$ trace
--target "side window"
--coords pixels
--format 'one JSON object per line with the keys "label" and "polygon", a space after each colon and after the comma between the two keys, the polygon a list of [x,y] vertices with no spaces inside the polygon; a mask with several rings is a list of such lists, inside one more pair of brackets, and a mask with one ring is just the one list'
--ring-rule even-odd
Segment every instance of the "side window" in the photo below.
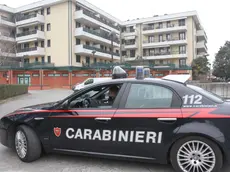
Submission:
{"label": "side window", "polygon": [[116,99],[119,92],[122,86],[122,84],[111,84],[113,85],[99,86],[95,87],[88,90],[80,94],[75,97],[71,98],[71,100],[69,100],[69,109],[84,108],[112,108],[114,104],[115,99]]}
{"label": "side window", "polygon": [[93,79],[89,79],[83,84],[85,85],[92,84],[94,80]]}
{"label": "side window", "polygon": [[125,106],[125,108],[168,108],[172,107],[173,93],[170,89],[161,86],[146,84],[132,84],[127,99]]}

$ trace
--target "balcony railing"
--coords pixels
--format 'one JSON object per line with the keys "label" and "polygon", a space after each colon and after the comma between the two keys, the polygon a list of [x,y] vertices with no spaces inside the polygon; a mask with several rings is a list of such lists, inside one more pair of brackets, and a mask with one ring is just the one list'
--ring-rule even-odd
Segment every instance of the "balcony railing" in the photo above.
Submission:
{"label": "balcony railing", "polygon": [[154,26],[145,26],[143,27],[143,31],[151,30],[155,30],[164,29],[178,27],[182,27],[186,25],[184,24],[185,25],[181,24],[172,24],[168,25],[164,26],[166,25],[161,26],[163,27],[157,26],[158,27]]}
{"label": "balcony railing", "polygon": [[148,41],[143,41],[144,44],[153,43],[167,42],[173,41],[186,40],[186,38],[182,38],[174,37],[174,38],[159,40],[160,39],[155,39],[151,41],[147,40]]}
{"label": "balcony railing", "polygon": [[1,35],[4,36],[12,38],[15,38],[15,35],[10,33],[0,32],[0,37]]}
{"label": "balcony railing", "polygon": [[15,22],[13,18],[8,18],[4,16],[0,16],[0,17],[2,20],[14,23]]}
{"label": "balcony railing", "polygon": [[17,53],[26,52],[30,51],[34,51],[37,50],[38,47],[31,47],[29,48],[17,49]]}
{"label": "balcony railing", "polygon": [[[84,28],[83,27],[83,31],[87,32],[91,34],[93,34],[100,37],[104,38],[108,40],[111,40],[111,38],[108,33],[101,30],[100,31],[100,32],[95,31],[90,29]],[[115,42],[119,44],[119,41],[116,39],[114,39],[114,43]]]}
{"label": "balcony railing", "polygon": [[166,51],[164,52],[152,52],[150,53],[146,52],[145,51],[144,56],[148,57],[151,56],[156,56],[171,55],[182,54],[186,54],[186,51]]}
{"label": "balcony railing", "polygon": [[119,27],[118,26],[114,26],[113,24],[106,21],[96,16],[92,13],[85,10],[83,10],[83,14],[84,14],[92,18],[105,24],[115,29],[119,30]]}
{"label": "balcony railing", "polygon": [[135,45],[135,42],[125,42],[124,46],[125,45]]}
{"label": "balcony railing", "polygon": [[37,16],[37,14],[29,14],[31,15],[27,15],[23,16],[24,15],[19,15],[16,17],[16,21],[28,20],[27,19],[38,17]]}
{"label": "balcony railing", "polygon": [[[111,52],[103,50],[102,49],[91,46],[87,45],[83,45],[83,48],[91,50],[94,50],[102,53],[111,54]],[[113,55],[117,56],[121,56],[119,55],[121,54],[113,52]]]}
{"label": "balcony railing", "polygon": [[24,63],[24,67],[26,68],[39,67],[54,67],[54,63],[40,62],[36,62],[32,63]]}
{"label": "balcony railing", "polygon": [[38,33],[37,32],[37,30],[31,30],[33,31],[28,31],[17,34],[17,37],[20,37],[30,35]]}

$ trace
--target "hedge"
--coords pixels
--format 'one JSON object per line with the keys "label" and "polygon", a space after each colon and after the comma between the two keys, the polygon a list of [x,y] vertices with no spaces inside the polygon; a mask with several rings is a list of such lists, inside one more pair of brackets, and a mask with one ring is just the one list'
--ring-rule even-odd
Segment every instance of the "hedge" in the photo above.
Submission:
{"label": "hedge", "polygon": [[0,85],[0,100],[7,99],[5,98],[10,98],[16,96],[28,93],[28,85]]}

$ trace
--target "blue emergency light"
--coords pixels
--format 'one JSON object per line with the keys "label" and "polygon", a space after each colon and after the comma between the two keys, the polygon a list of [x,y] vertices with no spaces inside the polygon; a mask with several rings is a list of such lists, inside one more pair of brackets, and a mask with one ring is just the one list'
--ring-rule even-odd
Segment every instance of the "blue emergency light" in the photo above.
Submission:
{"label": "blue emergency light", "polygon": [[136,79],[144,79],[144,73],[143,66],[137,66],[136,69]]}
{"label": "blue emergency light", "polygon": [[149,68],[145,68],[144,71],[144,78],[150,78],[150,69]]}
{"label": "blue emergency light", "polygon": [[115,66],[113,70],[112,77],[112,79],[127,78],[127,74],[125,70],[124,70],[119,66]]}

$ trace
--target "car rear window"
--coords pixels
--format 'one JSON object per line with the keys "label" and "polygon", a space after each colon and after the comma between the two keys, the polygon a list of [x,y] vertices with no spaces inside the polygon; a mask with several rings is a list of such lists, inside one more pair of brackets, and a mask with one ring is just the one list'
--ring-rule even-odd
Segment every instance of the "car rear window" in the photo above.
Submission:
{"label": "car rear window", "polygon": [[197,86],[191,85],[187,85],[187,87],[188,87],[202,95],[203,95],[209,99],[217,103],[223,103],[224,101],[225,100],[221,97],[217,95],[202,88]]}

